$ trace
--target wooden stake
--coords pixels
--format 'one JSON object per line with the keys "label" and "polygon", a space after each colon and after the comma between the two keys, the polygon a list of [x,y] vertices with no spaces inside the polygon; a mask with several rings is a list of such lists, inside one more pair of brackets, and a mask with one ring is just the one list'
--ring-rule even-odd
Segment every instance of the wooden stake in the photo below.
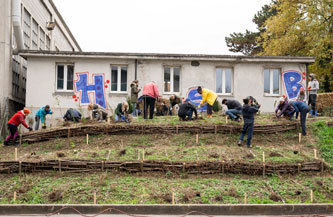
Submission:
{"label": "wooden stake", "polygon": [[186,168],[186,164],[187,163],[183,162],[183,169],[182,167],[183,173],[185,173]]}
{"label": "wooden stake", "polygon": [[301,143],[302,134],[300,132],[299,135],[299,143]]}
{"label": "wooden stake", "polygon": [[16,191],[14,191],[13,200],[15,203],[17,196],[17,195]]}
{"label": "wooden stake", "polygon": [[176,125],[176,134],[180,133],[179,132],[178,125]]}
{"label": "wooden stake", "polygon": [[104,171],[104,166],[105,162],[103,160],[102,162],[102,168],[101,169],[103,173]]}
{"label": "wooden stake", "polygon": [[200,143],[199,142],[199,136],[200,135],[196,134],[196,144]]}
{"label": "wooden stake", "polygon": [[22,163],[23,162],[19,161],[19,175],[22,171]]}
{"label": "wooden stake", "polygon": [[97,204],[97,196],[95,191],[93,195],[94,200],[94,204]]}
{"label": "wooden stake", "polygon": [[264,162],[263,165],[263,176],[265,176],[265,168],[266,170],[265,166],[266,167]]}
{"label": "wooden stake", "polygon": [[225,120],[226,118],[226,124],[228,124],[228,116],[226,116]]}
{"label": "wooden stake", "polygon": [[86,143],[88,146],[89,142],[89,134],[86,134]]}
{"label": "wooden stake", "polygon": [[317,159],[317,151],[318,150],[314,149],[314,158]]}
{"label": "wooden stake", "polygon": [[217,126],[215,124],[214,129],[214,133],[217,134]]}
{"label": "wooden stake", "polygon": [[70,138],[70,128],[68,128],[68,133],[67,137]]}
{"label": "wooden stake", "polygon": [[142,161],[146,160],[145,159],[145,150],[142,150]]}
{"label": "wooden stake", "polygon": [[17,148],[15,148],[14,159],[16,162],[18,158],[18,153]]}
{"label": "wooden stake", "polygon": [[175,204],[175,194],[176,193],[172,192],[172,204]]}
{"label": "wooden stake", "polygon": [[244,204],[247,204],[247,193],[245,191],[244,196]]}
{"label": "wooden stake", "polygon": [[62,172],[61,167],[61,160],[58,160],[59,170],[59,172]]}
{"label": "wooden stake", "polygon": [[302,164],[298,163],[298,173],[302,172],[301,171],[301,165]]}
{"label": "wooden stake", "polygon": [[263,159],[263,163],[265,163],[265,153],[263,151],[263,156],[262,154]]}
{"label": "wooden stake", "polygon": [[138,160],[140,160],[140,152],[138,150]]}
{"label": "wooden stake", "polygon": [[313,190],[310,190],[310,200],[312,204],[313,202]]}
{"label": "wooden stake", "polygon": [[225,163],[223,159],[222,161],[222,174],[224,174],[224,163]]}
{"label": "wooden stake", "polygon": [[22,143],[22,135],[20,135],[19,144],[21,147]]}

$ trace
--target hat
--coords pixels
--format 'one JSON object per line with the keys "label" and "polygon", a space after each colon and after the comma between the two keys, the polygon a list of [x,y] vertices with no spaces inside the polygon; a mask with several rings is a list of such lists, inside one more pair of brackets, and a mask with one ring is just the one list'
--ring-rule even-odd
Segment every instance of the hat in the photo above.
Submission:
{"label": "hat", "polygon": [[30,110],[26,108],[24,108],[23,111],[24,114],[29,114],[30,112]]}
{"label": "hat", "polygon": [[280,102],[284,102],[285,100],[285,98],[281,97],[280,97],[278,101]]}

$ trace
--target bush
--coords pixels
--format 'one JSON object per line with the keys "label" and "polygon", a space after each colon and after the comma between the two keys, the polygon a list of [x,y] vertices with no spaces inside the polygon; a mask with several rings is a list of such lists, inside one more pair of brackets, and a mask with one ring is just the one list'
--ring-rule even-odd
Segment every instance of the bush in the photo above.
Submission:
{"label": "bush", "polygon": [[314,131],[319,140],[318,145],[319,145],[319,149],[323,158],[324,158],[326,162],[328,162],[333,168],[333,127],[329,127],[323,122],[319,122],[321,121],[313,123]]}
{"label": "bush", "polygon": [[222,106],[218,101],[217,99],[213,105],[213,111],[215,112],[219,112],[222,108]]}

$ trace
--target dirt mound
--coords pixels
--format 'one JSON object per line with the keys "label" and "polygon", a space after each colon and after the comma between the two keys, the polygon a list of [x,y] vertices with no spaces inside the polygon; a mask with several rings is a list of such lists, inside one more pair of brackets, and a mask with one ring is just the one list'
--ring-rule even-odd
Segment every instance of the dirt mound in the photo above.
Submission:
{"label": "dirt mound", "polygon": [[201,196],[200,192],[196,192],[192,190],[189,190],[184,192],[183,201],[185,202],[189,202],[192,198],[196,197],[200,197]]}
{"label": "dirt mound", "polygon": [[208,156],[211,158],[219,158],[219,155],[216,153],[212,153]]}
{"label": "dirt mound", "polygon": [[253,153],[247,153],[245,156],[245,158],[250,159],[254,159],[255,157]]}
{"label": "dirt mound", "polygon": [[276,193],[272,193],[269,197],[269,199],[275,202],[282,201],[282,198],[278,195]]}
{"label": "dirt mound", "polygon": [[283,157],[283,155],[277,152],[272,152],[268,155],[271,157]]}
{"label": "dirt mound", "polygon": [[125,155],[126,153],[126,149],[121,149],[123,150],[119,151],[118,155],[121,156]]}
{"label": "dirt mound", "polygon": [[61,152],[57,152],[57,157],[65,157],[65,154]]}
{"label": "dirt mound", "polygon": [[50,201],[55,202],[61,200],[63,197],[62,192],[58,190],[51,192],[48,197]]}

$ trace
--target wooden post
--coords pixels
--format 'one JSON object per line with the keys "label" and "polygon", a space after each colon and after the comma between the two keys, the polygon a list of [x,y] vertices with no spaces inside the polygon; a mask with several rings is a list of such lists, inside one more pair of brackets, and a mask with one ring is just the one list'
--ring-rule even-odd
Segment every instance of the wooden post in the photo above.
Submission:
{"label": "wooden post", "polygon": [[19,161],[19,175],[22,171],[22,163],[23,162]]}
{"label": "wooden post", "polygon": [[244,196],[244,204],[247,204],[247,193],[245,191]]}
{"label": "wooden post", "polygon": [[196,144],[200,143],[199,142],[199,136],[200,135],[196,134]]}
{"label": "wooden post", "polygon": [[226,116],[225,120],[226,118],[226,124],[228,124],[228,116]]}
{"label": "wooden post", "polygon": [[140,152],[138,150],[138,160],[140,160]]}
{"label": "wooden post", "polygon": [[16,190],[15,192],[14,190],[13,201],[16,202],[17,194]]}
{"label": "wooden post", "polygon": [[265,153],[263,151],[263,156],[262,154],[263,159],[263,163],[265,163]]}
{"label": "wooden post", "polygon": [[68,133],[67,137],[70,138],[70,128],[68,128]]}
{"label": "wooden post", "polygon": [[302,172],[301,171],[301,165],[302,164],[298,163],[298,173]]}
{"label": "wooden post", "polygon": [[177,124],[176,126],[176,134],[180,133],[179,132],[179,128]]}
{"label": "wooden post", "polygon": [[186,164],[187,163],[183,162],[183,167],[182,170],[184,174],[186,169]]}
{"label": "wooden post", "polygon": [[318,150],[314,149],[314,158],[317,159],[317,151]]}
{"label": "wooden post", "polygon": [[324,160],[322,160],[321,163],[321,172],[323,175],[324,171]]}
{"label": "wooden post", "polygon": [[142,161],[146,160],[145,159],[145,150],[143,148],[142,155]]}
{"label": "wooden post", "polygon": [[86,134],[86,143],[88,146],[89,142],[89,134]]}
{"label": "wooden post", "polygon": [[222,174],[224,174],[224,160],[222,160],[221,164],[222,162]]}
{"label": "wooden post", "polygon": [[103,173],[104,171],[104,165],[105,163],[103,159],[102,164],[102,168],[101,169]]}
{"label": "wooden post", "polygon": [[301,143],[302,134],[300,132],[299,135],[299,143]]}
{"label": "wooden post", "polygon": [[95,191],[93,195],[94,200],[94,204],[97,204],[97,196]]}
{"label": "wooden post", "polygon": [[19,144],[21,147],[22,143],[22,135],[20,135]]}
{"label": "wooden post", "polygon": [[175,204],[175,194],[176,193],[172,192],[172,204]]}
{"label": "wooden post", "polygon": [[18,153],[17,148],[15,148],[14,159],[16,162],[18,158]]}
{"label": "wooden post", "polygon": [[59,172],[62,172],[61,167],[61,160],[58,160],[59,170]]}
{"label": "wooden post", "polygon": [[265,163],[263,163],[263,176],[265,176]]}
{"label": "wooden post", "polygon": [[313,190],[310,190],[310,200],[312,204],[313,202]]}
{"label": "wooden post", "polygon": [[214,129],[214,133],[217,134],[217,126],[215,124]]}

